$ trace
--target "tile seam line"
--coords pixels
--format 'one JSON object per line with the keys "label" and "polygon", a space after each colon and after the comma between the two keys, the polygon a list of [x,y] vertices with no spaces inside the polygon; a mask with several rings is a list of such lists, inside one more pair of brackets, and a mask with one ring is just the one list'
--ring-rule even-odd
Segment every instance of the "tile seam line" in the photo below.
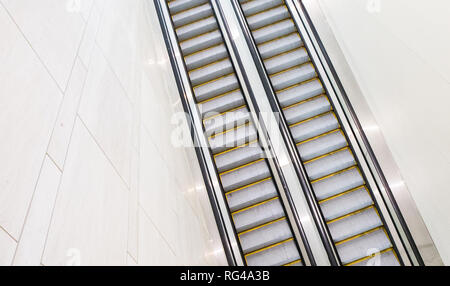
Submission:
{"label": "tile seam line", "polygon": [[47,153],[49,152],[47,150],[46,154],[52,162],[61,173],[62,175],[63,171],[62,167],[61,167],[57,164],[55,160],[51,155],[52,154]]}
{"label": "tile seam line", "polygon": [[[93,10],[94,10],[94,6],[95,6],[99,15],[99,20],[98,25],[95,30],[94,37],[93,45],[90,52],[89,61],[88,63],[84,63],[80,56],[79,52],[79,50],[77,55],[79,59],[85,67],[88,72],[91,66],[93,49],[96,45],[96,39],[101,26],[102,21],[104,12],[104,9],[100,9],[97,4],[96,6],[97,1],[94,1],[94,3],[92,9]],[[86,30],[87,28],[89,23],[86,23]],[[90,14],[89,21],[90,21],[91,16]],[[84,38],[84,36],[83,35],[82,42]],[[91,15],[93,12],[93,11],[91,11]],[[81,49],[81,44],[80,47]]]}
{"label": "tile seam line", "polygon": [[[19,246],[25,227],[33,202],[35,198],[37,186],[41,177],[45,161],[45,159],[49,156],[45,152],[41,165],[38,176],[35,183],[32,196],[28,206],[25,218],[22,225],[16,249],[14,253],[13,259],[11,263],[11,265],[13,265],[16,259],[16,257]],[[62,179],[62,173],[60,170],[60,176],[56,193],[59,193],[59,190]],[[54,201],[52,207],[52,212],[53,214],[54,205],[57,201]],[[48,234],[48,232],[45,238],[45,242],[46,244]],[[45,248],[45,244],[44,243],[44,247],[42,250],[42,255],[43,253]],[[56,164],[55,167],[59,170],[58,166]],[[49,229],[51,222],[52,218],[49,223]],[[51,163],[54,164],[54,163],[51,159]]]}
{"label": "tile seam line", "polygon": [[110,165],[111,165],[115,172],[120,178],[122,182],[125,186],[128,192],[129,190],[130,192],[130,187],[126,181],[124,179],[120,173],[117,169],[115,165],[106,153],[100,144],[97,139],[85,123],[84,121],[78,113],[76,116],[80,121],[84,127],[88,132],[90,136],[94,141],[96,145],[102,152],[105,157],[108,161]]}
{"label": "tile seam line", "polygon": [[[95,39],[94,44],[99,50],[106,62],[108,67],[111,71],[113,73],[114,77],[118,82],[122,91],[124,92],[125,96],[131,107],[132,107],[135,105],[127,91],[122,81],[117,74],[115,70],[102,47],[101,47],[97,41],[97,39]],[[98,32],[97,30],[97,34],[98,36]]]}
{"label": "tile seam line", "polygon": [[[18,30],[23,39],[25,40],[29,47],[40,63],[52,80],[57,87],[61,94],[62,95],[64,95],[66,89],[70,78],[70,74],[69,76],[66,80],[66,85],[64,88],[60,86],[52,74],[47,66],[34,48],[31,43],[26,36],[10,12],[3,3],[4,2],[0,1],[0,6],[4,9],[6,14],[7,14],[14,25]],[[84,25],[83,30],[83,36],[86,28],[86,25],[84,21],[83,20]],[[77,50],[76,56],[78,53],[79,44]],[[72,65],[72,70],[73,68],[73,63]]]}
{"label": "tile seam line", "polygon": [[[42,160],[38,175],[35,182],[33,190],[22,225],[20,229],[19,237],[17,241],[17,246],[14,253],[13,259],[11,263],[15,261],[18,248],[28,217],[33,201],[35,198],[36,189],[39,182],[45,161],[46,157],[49,157],[52,162],[61,173],[60,182],[62,178],[62,171],[59,166],[48,153],[50,145],[51,144],[57,122],[60,115],[61,111],[70,81],[72,77],[75,66],[77,61],[78,55],[82,40],[78,44],[75,56],[72,62],[71,69],[64,90],[61,88],[37,52],[33,47],[28,39],[15,20],[10,12],[0,0],[0,5],[5,11],[5,12],[16,27],[21,35],[33,52],[47,73],[56,85],[60,93],[60,100],[56,114],[47,144],[45,153]],[[86,33],[87,24],[83,24],[83,28],[82,37]],[[83,90],[87,74],[86,69],[86,76],[83,82]],[[56,192],[59,193],[59,184]]]}
{"label": "tile seam line", "polygon": [[[50,232],[51,224],[53,220],[55,210],[57,201],[60,194],[60,187],[62,183],[63,175],[65,174],[62,174],[58,186],[55,198],[53,204],[50,221],[49,227],[48,227],[45,239],[44,247],[41,255],[40,262],[43,263],[43,260],[48,240],[48,236]],[[68,146],[66,152],[64,161],[63,166],[63,171],[65,166],[68,153],[70,148],[72,144],[72,140],[73,134],[75,128],[77,116],[76,112],[71,132]],[[83,89],[84,91],[84,87],[86,80],[87,76],[87,74],[84,82]]]}
{"label": "tile seam line", "polygon": [[7,235],[8,236],[12,239],[14,239],[12,240],[18,244],[19,241],[14,238],[1,224],[0,226],[0,230],[4,231]]}
{"label": "tile seam line", "polygon": [[[40,262],[43,263],[46,247],[47,249],[48,236],[50,232],[51,224],[53,220],[57,201],[60,194],[60,188],[62,183],[63,175],[62,173],[60,179],[58,186],[56,195],[54,200],[53,205],[50,221],[50,224],[47,230],[47,233],[45,239],[44,247],[41,255]],[[86,130],[91,138],[100,149],[108,161],[108,163],[112,165],[112,167],[116,173],[118,173],[114,166],[106,155],[101,147],[100,147],[88,128],[87,127],[79,116],[76,112],[74,123],[72,128],[72,132],[70,138],[69,145],[67,149],[66,155],[66,159],[72,142],[72,140],[73,132],[75,128],[77,117],[80,121],[80,122]],[[120,174],[118,175],[122,182],[127,186]],[[64,165],[64,167],[66,162],[65,160]],[[126,251],[128,252],[128,248]],[[86,78],[85,81],[86,83]],[[128,224],[127,227],[128,229]]]}
{"label": "tile seam line", "polygon": [[[62,169],[63,170],[61,176],[60,181],[58,185],[55,198],[52,206],[52,210],[51,214],[50,221],[46,234],[45,240],[44,247],[41,254],[40,262],[42,263],[47,243],[51,225],[51,223],[53,220],[54,212],[56,205],[57,200],[59,196],[61,183],[62,183],[62,179],[64,174],[64,170],[66,163],[67,156],[69,152],[69,150],[72,144],[73,133],[75,128],[78,111],[80,106],[81,100],[83,96],[87,80],[88,74],[88,69],[85,68],[85,73],[81,90],[80,98],[78,100],[76,110],[72,124],[72,127],[70,132],[69,141],[67,147],[67,149],[64,155],[64,159]],[[83,65],[77,54],[77,57],[81,64]],[[58,117],[55,123],[55,127],[56,125],[57,121]],[[48,149],[47,147],[47,151],[48,153]],[[50,141],[49,144],[50,146]]]}
{"label": "tile seam line", "polygon": [[[160,230],[158,226],[156,225],[154,221],[150,216],[142,205],[140,201],[139,203],[139,207],[142,211],[143,212],[145,217],[149,220],[152,225],[157,231],[159,235],[163,240],[165,243],[169,248],[173,255],[174,254],[176,257],[177,255],[174,249],[172,249],[172,245],[168,242],[165,236]],[[172,211],[171,209],[170,211]]]}
{"label": "tile seam line", "polygon": [[[160,149],[154,140],[152,136],[153,136],[149,129],[145,123],[143,123],[140,125],[144,128],[144,132],[146,132],[146,135],[149,137],[152,144],[156,149],[158,151],[158,155],[161,160],[163,160],[164,164],[164,166],[170,170],[170,169],[166,162],[168,162],[163,154],[164,153],[163,150]],[[193,146],[194,144],[190,138],[191,141],[188,143],[191,143]],[[190,145],[189,147],[191,147]]]}
{"label": "tile seam line", "polygon": [[[61,114],[63,105],[67,97],[67,92],[70,84],[73,77],[73,73],[78,60],[80,62],[85,73],[83,77],[79,100],[76,105],[77,105],[76,112],[78,112],[79,105],[81,101],[81,98],[84,92],[85,84],[87,80],[88,72],[87,68],[84,65],[79,57],[78,58],[80,48],[87,29],[87,23],[83,29],[83,34],[77,48],[76,54],[72,63],[71,71],[70,72],[65,89],[62,95],[61,101],[59,105],[55,121],[52,130],[46,151],[46,153],[51,159],[57,167],[59,169],[63,172],[64,162],[62,167],[60,167],[49,153],[49,149],[52,142],[54,133],[56,128],[59,117]],[[70,138],[71,141],[71,137],[73,130],[73,125],[72,128]],[[75,125],[75,119],[73,123]],[[67,156],[67,150],[65,154]],[[65,157],[64,160],[65,162]]]}
{"label": "tile seam line", "polygon": [[[59,166],[48,153],[53,137],[54,133],[59,117],[61,114],[62,107],[66,98],[67,89],[73,74],[78,57],[79,49],[81,45],[81,40],[80,40],[74,60],[72,64],[71,70],[68,78],[66,87],[64,92],[62,92],[59,104],[49,137],[47,143],[46,150],[42,160],[38,175],[35,182],[30,202],[29,202],[24,220],[20,232],[18,242],[18,246],[22,236],[25,227],[32,204],[35,198],[36,189],[40,179],[45,161],[46,157],[49,157],[51,161],[61,173],[58,185],[56,192],[58,195],[61,181],[62,181],[63,170]],[[82,89],[80,99],[84,90],[85,83],[87,78],[87,70],[85,70],[86,73],[83,80]],[[17,246],[14,254],[12,264],[15,261],[18,248]],[[83,36],[87,27],[84,25],[83,32]],[[52,213],[55,206],[56,200],[52,207]],[[0,0],[0,5],[4,6]],[[71,132],[73,132],[74,125]],[[59,89],[59,85],[57,84],[57,85]],[[68,149],[66,153],[67,156]],[[70,140],[69,143],[70,146]],[[51,219],[50,222],[51,225]],[[47,242],[47,236],[46,239]]]}
{"label": "tile seam line", "polygon": [[136,265],[140,265],[139,264],[136,258],[127,250],[126,252],[128,256],[130,256],[132,259],[136,264]]}

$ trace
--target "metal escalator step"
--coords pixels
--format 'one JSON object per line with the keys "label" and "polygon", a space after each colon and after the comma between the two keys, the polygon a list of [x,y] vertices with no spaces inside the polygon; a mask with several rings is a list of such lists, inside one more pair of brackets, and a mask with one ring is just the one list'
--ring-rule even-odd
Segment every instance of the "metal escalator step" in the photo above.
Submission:
{"label": "metal escalator step", "polygon": [[339,123],[333,112],[329,112],[322,115],[317,116],[299,123],[298,125],[291,126],[291,131],[294,139],[296,143],[301,142],[330,131],[339,128]]}
{"label": "metal escalator step", "polygon": [[261,56],[264,60],[277,55],[303,46],[303,43],[298,33],[291,33],[274,39],[270,41],[258,45],[258,49]]}
{"label": "metal escalator step", "polygon": [[305,166],[308,177],[312,180],[314,180],[345,169],[352,166],[356,164],[356,162],[350,149],[346,147],[338,151],[333,152],[317,159],[313,161],[306,161]]}
{"label": "metal escalator step", "polygon": [[175,28],[179,28],[180,27],[208,17],[213,15],[213,12],[209,3],[207,3],[200,6],[188,10],[184,12],[181,12],[173,16],[172,18]]}
{"label": "metal escalator step", "polygon": [[263,159],[258,160],[239,167],[235,169],[230,170],[220,174],[220,178],[224,189],[226,193],[227,192],[232,190],[255,182],[261,180],[270,176],[271,174],[266,161]]}
{"label": "metal escalator step", "polygon": [[288,223],[287,222],[285,217],[284,217],[268,223],[250,230],[243,232],[239,234],[239,238],[241,243],[244,254],[246,254],[271,245],[276,243],[282,241],[286,240],[292,237],[292,233]]}
{"label": "metal escalator step", "polygon": [[235,74],[228,74],[230,75],[223,76],[202,84],[194,87],[194,92],[197,102],[201,102],[222,94],[231,91],[238,89],[240,86]]}
{"label": "metal escalator step", "polygon": [[280,5],[283,4],[283,0],[260,0],[256,1],[249,1],[245,3],[242,4],[242,9],[244,13],[246,16],[250,16],[257,13],[262,12],[266,10]]}
{"label": "metal escalator step", "polygon": [[281,5],[281,6],[276,7],[254,15],[247,18],[248,26],[249,24],[250,29],[254,30],[273,23],[276,22],[289,18],[290,15],[288,10],[286,6],[285,5]]}
{"label": "metal escalator step", "polygon": [[264,61],[265,66],[268,73],[270,75],[274,74],[286,69],[303,64],[309,61],[309,56],[304,48],[298,48],[291,51],[286,52],[271,58]]}
{"label": "metal escalator step", "polygon": [[361,259],[347,265],[345,266],[400,266],[400,264],[396,255],[394,252],[393,248],[389,248],[385,250],[384,250]]}
{"label": "metal escalator step", "polygon": [[187,40],[179,43],[183,54],[185,56],[187,56],[196,52],[218,44],[223,43],[222,35],[221,35],[220,31],[216,30],[190,39]]}
{"label": "metal escalator step", "polygon": [[351,263],[352,262],[391,247],[393,247],[383,227],[379,227],[351,239],[340,242],[336,244],[336,248],[343,264]]}
{"label": "metal escalator step", "polygon": [[277,191],[275,186],[271,178],[267,178],[257,182],[235,190],[228,192],[226,195],[229,207],[231,212],[233,212],[267,200],[273,198],[277,196]]}
{"label": "metal escalator step", "polygon": [[312,159],[345,147],[348,146],[346,139],[342,131],[340,130],[335,130],[315,138],[310,139],[310,140],[300,144],[298,144],[297,148],[301,157],[302,161],[307,161]]}
{"label": "metal escalator step", "polygon": [[328,222],[328,226],[331,234],[335,242],[341,241],[354,236],[365,232],[380,226],[382,226],[382,222],[377,212],[372,205],[360,211],[357,211],[349,215],[345,215],[342,219],[338,218],[332,221]]}
{"label": "metal escalator step", "polygon": [[[339,121],[314,65],[311,61],[308,51],[304,48],[302,38],[294,23],[286,4],[275,1],[263,0],[257,1],[240,2],[250,30],[279,103],[283,110],[283,117],[288,125],[323,215],[337,248],[339,257],[344,265],[362,265],[366,260],[376,264],[374,257],[378,257],[379,264],[396,265],[400,264],[375,203],[364,179],[346,136],[341,128]],[[249,259],[254,255],[268,251],[270,247],[261,251],[257,250],[245,256],[249,265],[258,265],[263,259],[265,266],[272,263],[260,257],[255,262]],[[294,260],[285,262],[284,264],[298,263]],[[253,240],[259,238],[255,231]],[[272,253],[269,259],[274,259]],[[247,247],[245,251],[252,251]]]}
{"label": "metal escalator step", "polygon": [[212,16],[205,19],[186,25],[177,29],[176,32],[179,40],[182,41],[193,38],[199,35],[216,30],[218,27],[216,19]]}
{"label": "metal escalator step", "polygon": [[332,106],[325,95],[320,96],[308,99],[290,107],[289,109],[284,109],[284,115],[288,124],[291,125],[303,121],[307,119],[324,113],[332,110]]}
{"label": "metal escalator step", "polygon": [[280,103],[283,108],[287,108],[292,105],[318,95],[324,94],[325,92],[322,85],[318,79],[312,79],[312,80],[304,82],[300,84],[289,87],[283,90],[279,90],[277,93],[277,97]]}
{"label": "metal escalator step", "polygon": [[195,8],[196,7],[209,2],[209,0],[176,0],[168,2],[168,5],[170,12],[173,15],[178,13],[182,11],[186,11],[186,10]]}
{"label": "metal escalator step", "polygon": [[242,145],[249,142],[253,141],[257,139],[257,131],[252,124],[245,124],[229,130],[228,130],[218,134],[214,135],[209,138],[209,142],[211,150],[214,154],[220,153],[225,151]]}
{"label": "metal escalator step", "polygon": [[248,111],[246,106],[241,106],[241,107],[226,112],[222,114],[217,115],[204,120],[205,132],[206,135],[209,136],[226,131],[227,130],[240,126],[246,123],[250,122],[250,114]]}
{"label": "metal escalator step", "polygon": [[246,145],[238,147],[229,151],[215,155],[215,160],[217,168],[220,173],[230,170],[257,160],[262,158],[264,154],[258,142],[257,141],[248,143]]}
{"label": "metal escalator step", "polygon": [[264,224],[277,219],[284,217],[284,211],[278,197],[274,198],[266,201],[239,211],[232,213],[234,224],[235,222],[236,231],[239,233],[250,229]]}
{"label": "metal escalator step", "polygon": [[364,184],[364,180],[361,174],[356,166],[342,171],[332,175],[326,178],[322,178],[316,181],[313,181],[312,184],[313,189],[316,196],[319,201],[352,189],[360,186]]}
{"label": "metal escalator step", "polygon": [[209,64],[209,65],[193,70],[189,73],[191,81],[191,83],[195,86],[199,85],[212,80],[232,73],[234,70],[230,60],[226,58],[217,62]]}
{"label": "metal escalator step", "polygon": [[326,221],[330,221],[337,218],[364,208],[372,205],[373,201],[368,191],[365,186],[361,186],[361,187],[348,191],[338,196],[322,202],[320,203],[320,207],[324,216]]}
{"label": "metal escalator step", "polygon": [[[198,110],[202,118],[205,134],[208,138],[209,148],[214,158],[214,164],[219,176],[221,185],[226,197],[227,204],[231,213],[236,232],[240,235],[239,243],[246,253],[254,251],[249,259],[250,264],[282,265],[287,263],[298,264],[301,258],[282,204],[279,198],[278,187],[273,181],[271,170],[259,141],[257,129],[254,125],[226,46],[211,4],[206,0],[174,0],[168,2],[169,10],[186,67]],[[259,27],[267,23],[281,20],[288,15],[286,8],[280,7],[260,15],[255,15],[254,26]],[[261,1],[247,2],[250,11],[260,11],[282,4],[281,0]],[[271,39],[275,30],[287,26],[282,23],[275,23],[260,33],[262,38]],[[285,46],[293,48],[302,41],[288,37]],[[304,57],[303,53],[292,51],[291,57],[295,57],[295,62],[300,64]],[[274,65],[274,69],[282,69],[289,66],[286,57],[280,57],[285,63],[281,65]]]}
{"label": "metal escalator step", "polygon": [[294,242],[290,238],[288,240],[275,245],[269,248],[249,254],[246,257],[247,264],[250,266],[262,266],[266,265],[271,266],[281,266],[292,261],[299,260],[300,258],[298,251]]}
{"label": "metal escalator step", "polygon": [[199,109],[201,113],[203,118],[208,118],[212,116],[216,116],[219,114],[227,111],[241,106],[245,104],[245,101],[242,94],[240,90],[236,90],[232,91],[211,99],[198,104],[199,105]]}
{"label": "metal escalator step", "polygon": [[278,91],[285,88],[317,77],[317,74],[313,65],[309,63],[306,63],[275,74],[270,76],[271,81],[274,89]]}
{"label": "metal escalator step", "polygon": [[284,20],[262,28],[253,31],[253,36],[256,44],[260,44],[294,32],[297,29],[291,19],[287,19],[289,20]]}
{"label": "metal escalator step", "polygon": [[227,51],[225,46],[222,42],[221,44],[214,46],[208,48],[197,52],[185,57],[186,66],[189,71],[209,64],[226,58],[228,57]]}

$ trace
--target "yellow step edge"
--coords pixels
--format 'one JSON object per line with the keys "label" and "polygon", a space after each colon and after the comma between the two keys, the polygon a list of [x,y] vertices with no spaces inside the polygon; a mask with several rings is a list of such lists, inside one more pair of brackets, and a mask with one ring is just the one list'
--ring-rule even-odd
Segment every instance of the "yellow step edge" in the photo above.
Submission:
{"label": "yellow step edge", "polygon": [[229,153],[238,149],[244,148],[245,147],[250,146],[250,145],[258,142],[258,140],[255,140],[248,142],[241,145],[225,151],[219,153],[212,156],[215,158],[222,155]]}
{"label": "yellow step edge", "polygon": [[[199,4],[196,5],[192,7],[178,12],[170,15],[172,16],[170,17],[175,17],[173,16],[178,15],[180,14],[194,9],[206,4],[209,4],[208,1],[207,2]],[[170,8],[169,6],[169,10],[170,12]]]}
{"label": "yellow step edge", "polygon": [[290,21],[291,22],[295,25],[295,24],[292,18],[290,16],[289,18],[281,19],[283,20],[278,20],[262,27],[252,30],[251,29],[252,33],[253,33],[261,30],[275,25],[285,21],[286,22]]}
{"label": "yellow step edge", "polygon": [[[189,75],[193,72],[204,69],[218,63],[227,61],[228,60],[229,62],[229,58],[227,57],[222,59],[221,59],[202,66],[191,70],[189,71],[188,72]],[[231,64],[231,61],[230,62]]]}
{"label": "yellow step edge", "polygon": [[277,5],[259,12],[253,13],[255,14],[245,15],[245,19],[246,17],[247,19],[264,13],[272,10],[277,9],[284,6],[289,13],[289,11],[287,7],[284,2],[282,3]]}
{"label": "yellow step edge", "polygon": [[269,222],[263,224],[252,228],[248,230],[238,233],[238,236],[245,235],[243,234],[249,233],[255,230],[260,229],[262,228],[270,225],[287,219],[286,218],[285,216],[280,218],[279,218]]}
{"label": "yellow step edge", "polygon": [[344,264],[344,266],[350,266],[364,261],[385,253],[392,251],[394,254],[398,262],[399,262],[398,258],[395,252],[393,247],[390,247],[386,249],[379,252],[377,252],[362,258],[348,263]]}
{"label": "yellow step edge", "polygon": [[[301,68],[305,66],[310,65],[314,67],[311,62],[310,60],[306,62],[301,64],[296,65],[292,67],[290,67],[276,73],[270,74],[269,77],[272,78],[280,75],[284,73],[292,70]],[[316,73],[316,74],[318,73],[314,70]]]}
{"label": "yellow step edge", "polygon": [[[215,128],[220,130],[213,130],[208,132],[204,132],[206,133],[213,134],[210,136],[214,136],[214,137],[220,134],[223,134],[232,130],[246,124],[252,124],[250,115],[247,111],[248,117],[238,118],[237,121],[235,117],[235,120],[232,122],[227,122],[229,123],[223,122],[221,123],[223,123],[221,127],[220,127]],[[221,130],[225,130],[218,133],[214,133]],[[229,111],[224,114],[226,114],[232,111]],[[228,128],[228,127],[230,126],[234,126],[230,128]],[[241,125],[236,125],[239,123]],[[227,128],[229,129],[224,129]]]}
{"label": "yellow step edge", "polygon": [[240,187],[236,189],[226,192],[226,194],[224,195],[228,196],[228,195],[242,190],[256,185],[267,181],[272,180],[272,177],[268,177],[268,178],[263,179],[253,183],[251,183],[242,187]]}
{"label": "yellow step edge", "polygon": [[303,100],[299,102],[295,103],[281,109],[284,111],[292,108],[303,104],[317,99],[322,97],[326,97],[327,98],[326,94],[321,94],[314,96]]}
{"label": "yellow step edge", "polygon": [[223,97],[229,94],[233,93],[237,91],[240,91],[240,88],[238,88],[233,90],[232,90],[218,95],[208,99],[201,101],[197,102],[197,104],[203,104],[210,101]]}
{"label": "yellow step edge", "polygon": [[233,212],[231,213],[232,217],[234,215],[248,210],[265,204],[276,200],[280,198],[278,196],[273,198],[272,198],[259,203],[257,203],[247,207],[241,209]]}
{"label": "yellow step edge", "polygon": [[336,128],[336,129],[329,131],[319,135],[313,137],[309,139],[304,140],[297,143],[295,144],[298,146],[299,146],[306,143],[310,142],[317,139],[328,135],[333,133],[340,132],[341,132],[344,137],[345,137],[345,135],[342,130],[341,128]]}
{"label": "yellow step edge", "polygon": [[289,125],[289,128],[292,128],[302,124],[313,120],[318,118],[323,117],[329,114],[333,114],[336,118],[336,116],[333,111],[332,106],[330,106],[330,110],[327,111],[311,117]]}
{"label": "yellow step edge", "polygon": [[218,136],[225,134],[234,130],[237,130],[245,126],[249,126],[252,124],[249,122],[242,124],[238,126],[231,128],[219,133],[214,134],[210,136],[209,135],[209,140],[210,140]]}
{"label": "yellow step edge", "polygon": [[318,77],[314,77],[314,78],[304,81],[303,82],[294,84],[285,88],[281,89],[275,92],[278,94],[293,88],[304,85],[310,83],[314,81],[318,81],[319,83],[322,87],[323,91],[325,91],[322,83]]}
{"label": "yellow step edge", "polygon": [[238,170],[252,165],[256,164],[265,160],[266,159],[262,158],[240,166],[227,171],[221,172],[223,173],[219,173],[219,176],[223,176],[224,175]]}
{"label": "yellow step edge", "polygon": [[234,70],[233,72],[230,73],[219,77],[211,80],[204,83],[193,86],[194,91],[195,89],[200,87],[203,86],[207,85],[220,80],[235,74]]}
{"label": "yellow step edge", "polygon": [[369,234],[377,231],[381,229],[384,229],[384,225],[383,225],[376,227],[369,230],[356,235],[350,237],[337,242],[335,242],[336,247],[337,246],[348,242],[355,239]]}
{"label": "yellow step edge", "polygon": [[341,152],[345,150],[349,150],[351,153],[350,147],[349,149],[348,145],[346,146],[341,148],[327,153],[316,157],[312,159],[308,160],[302,163],[305,165],[321,159],[335,154]]}
{"label": "yellow step edge", "polygon": [[186,59],[187,58],[193,56],[206,51],[220,46],[223,45],[224,45],[224,43],[220,43],[215,45],[214,45],[203,49],[190,54],[186,56],[184,56],[185,61]]}
{"label": "yellow step edge", "polygon": [[330,224],[341,220],[352,216],[358,214],[359,214],[370,209],[374,209],[375,207],[373,203],[370,205],[357,210],[341,216],[334,219],[330,220],[325,223]]}
{"label": "yellow step edge", "polygon": [[298,260],[295,260],[289,263],[282,265],[283,266],[289,266],[302,262],[302,260],[300,259],[296,259]]}
{"label": "yellow step edge", "polygon": [[213,13],[212,15],[205,16],[198,19],[192,22],[190,22],[186,24],[184,24],[174,29],[176,30],[176,31],[180,29],[181,28],[187,27],[187,26],[195,24],[202,21],[210,18],[214,18],[214,17]]}
{"label": "yellow step edge", "polygon": [[362,185],[345,191],[329,197],[318,201],[319,204],[321,204],[334,199],[348,194],[359,190],[364,189],[370,194],[365,184]]}
{"label": "yellow step edge", "polygon": [[289,34],[277,37],[271,40],[266,41],[262,43],[257,44],[258,49],[259,49],[261,45],[262,46],[270,43],[281,39],[287,37],[288,37],[294,34],[298,34],[297,35],[299,38],[302,44],[303,47],[304,45],[303,41],[300,35],[297,31],[290,33],[289,33]]}
{"label": "yellow step edge", "polygon": [[319,181],[335,176],[350,170],[352,169],[356,169],[358,168],[357,164],[354,165],[347,168],[333,173],[328,175],[311,181],[311,184],[313,184]]}
{"label": "yellow step edge", "polygon": [[306,48],[303,46],[299,46],[301,47],[296,47],[287,51],[283,52],[267,58],[263,60],[266,65],[266,61],[269,61],[274,59],[278,57],[280,57],[293,52],[296,51],[304,49],[306,52]]}
{"label": "yellow step edge", "polygon": [[246,259],[247,257],[263,251],[279,246],[283,244],[294,240],[292,236],[291,238],[284,240],[274,244],[268,246],[254,251],[244,255]]}
{"label": "yellow step edge", "polygon": [[225,114],[236,111],[240,109],[246,108],[248,106],[244,104],[244,105],[239,106],[225,111],[220,113],[218,113],[203,119],[203,123],[217,117],[223,116]]}
{"label": "yellow step edge", "polygon": [[[197,38],[201,37],[207,34],[213,33],[217,31],[219,31],[219,29],[214,29],[216,30],[213,30],[199,34],[200,35],[197,35],[185,40],[179,41],[180,45],[188,41],[190,41]],[[190,53],[189,55],[191,55]]]}

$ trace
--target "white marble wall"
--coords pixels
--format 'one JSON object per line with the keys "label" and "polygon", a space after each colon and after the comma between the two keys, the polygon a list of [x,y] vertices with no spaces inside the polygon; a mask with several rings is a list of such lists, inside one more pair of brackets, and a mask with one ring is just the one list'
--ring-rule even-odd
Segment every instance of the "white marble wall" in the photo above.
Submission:
{"label": "white marble wall", "polygon": [[450,38],[447,31],[450,26],[450,2],[445,0],[428,1],[412,0],[322,0],[318,1],[336,38],[374,116],[376,122],[365,132],[381,132],[400,170],[402,179],[391,185],[394,192],[407,186],[423,218],[444,263],[450,266],[450,209],[448,205],[450,201],[449,183],[450,165],[450,114],[448,110],[450,103]]}
{"label": "white marble wall", "polygon": [[219,265],[227,264],[193,148],[177,148],[171,142],[172,130],[177,127],[170,118],[182,109],[152,1],[148,0],[0,0],[0,265]]}

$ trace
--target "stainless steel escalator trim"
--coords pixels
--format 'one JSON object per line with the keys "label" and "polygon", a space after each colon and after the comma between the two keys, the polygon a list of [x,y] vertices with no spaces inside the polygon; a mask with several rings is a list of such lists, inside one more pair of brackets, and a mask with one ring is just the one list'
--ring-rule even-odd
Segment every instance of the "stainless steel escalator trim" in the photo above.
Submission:
{"label": "stainless steel escalator trim", "polygon": [[[280,198],[284,203],[282,205],[285,213],[291,222],[291,224],[294,224],[299,234],[293,230],[291,225],[291,230],[297,242],[297,247],[300,247],[299,252],[301,257],[301,261],[306,265],[316,265],[313,253],[310,247],[301,223],[288,186],[283,176],[280,165],[276,156],[266,159],[272,167],[271,170],[273,179],[278,186],[278,190],[280,194]],[[222,26],[221,32],[222,32],[224,38],[225,44],[231,47],[230,56],[232,62],[236,62],[238,66],[235,66],[236,74],[240,79],[241,77],[245,86],[243,86],[242,91],[244,93],[244,97],[249,98],[251,102],[256,114],[260,114],[260,112],[254,95],[250,87],[247,75],[243,67],[243,63],[239,56],[236,45],[232,39],[232,34],[226,20],[220,1],[216,0],[210,0],[212,6],[216,13],[219,22],[219,26]],[[265,134],[262,139],[267,141],[263,145],[265,151],[273,154],[270,139],[264,123],[257,118],[253,118],[253,122],[257,125],[259,134]],[[262,180],[254,183],[255,184],[263,181],[267,179]],[[274,170],[276,173],[276,177],[273,172]],[[239,189],[241,189],[249,186],[245,186]],[[233,190],[227,193],[237,191]]]}
{"label": "stainless steel escalator trim", "polygon": [[[342,112],[348,122],[349,125],[360,152],[360,156],[364,159],[364,162],[372,177],[382,200],[386,206],[382,206],[387,209],[389,216],[387,217],[394,221],[388,223],[388,227],[393,228],[397,231],[399,237],[394,240],[401,242],[400,246],[404,247],[404,252],[411,261],[411,265],[423,266],[424,262],[407,224],[402,214],[381,167],[370,144],[353,107],[351,103],[328,54],[316,30],[306,9],[301,0],[297,1],[287,0],[291,1],[296,10],[300,20],[305,28],[305,34],[311,42],[317,56],[316,64],[321,65],[332,89],[336,95],[337,101],[342,108]],[[397,256],[403,253],[396,253]]]}
{"label": "stainless steel escalator trim", "polygon": [[[307,199],[307,202],[313,214],[313,219],[316,225],[323,244],[326,250],[331,265],[335,266],[340,265],[340,263],[336,248],[324,220],[319,219],[323,217],[322,213],[319,207],[311,186],[307,178],[306,171],[299,158],[296,146],[291,139],[289,127],[283,119],[279,123],[280,130],[283,136],[283,140],[287,148],[303,190]],[[237,0],[231,0],[234,11],[239,21],[240,26],[243,32],[253,58],[260,76],[263,80],[264,87],[269,99],[273,112],[283,115],[282,110],[275,98],[274,91],[270,83],[269,77],[265,70],[264,66],[258,52],[252,36],[247,25],[246,19]],[[297,33],[298,32],[294,32],[290,34]]]}
{"label": "stainless steel escalator trim", "polygon": [[222,242],[224,250],[228,263],[232,266],[244,264],[243,259],[244,255],[238,244],[235,230],[233,225],[225,203],[223,199],[218,199],[224,197],[224,193],[219,182],[218,172],[215,169],[210,148],[198,146],[209,146],[203,133],[202,120],[199,116],[198,112],[194,112],[196,109],[193,91],[187,77],[188,73],[184,63],[184,60],[175,35],[175,31],[171,21],[166,21],[166,19],[171,19],[166,1],[164,0],[154,0],[154,4],[156,9],[172,67],[175,78],[184,110],[188,118],[187,119],[190,124],[191,135],[197,156],[214,216]]}

